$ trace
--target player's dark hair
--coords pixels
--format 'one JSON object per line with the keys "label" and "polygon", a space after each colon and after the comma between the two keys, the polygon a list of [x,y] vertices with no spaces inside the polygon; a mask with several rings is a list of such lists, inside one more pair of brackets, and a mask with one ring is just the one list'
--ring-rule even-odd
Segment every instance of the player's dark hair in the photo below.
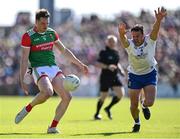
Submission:
{"label": "player's dark hair", "polygon": [[41,16],[42,18],[46,18],[50,17],[50,14],[47,9],[40,9],[36,11],[36,15],[35,16],[36,20],[40,20]]}
{"label": "player's dark hair", "polygon": [[140,24],[136,24],[132,29],[131,27],[131,32],[136,31],[134,32],[139,32],[139,31],[143,34],[144,33],[143,26]]}

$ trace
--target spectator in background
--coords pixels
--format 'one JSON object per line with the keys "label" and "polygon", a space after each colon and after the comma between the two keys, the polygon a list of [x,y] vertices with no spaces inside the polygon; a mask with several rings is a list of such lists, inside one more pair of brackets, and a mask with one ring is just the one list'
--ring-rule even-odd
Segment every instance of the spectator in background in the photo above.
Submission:
{"label": "spectator in background", "polygon": [[101,120],[100,111],[105,100],[108,95],[109,88],[110,89],[112,89],[114,93],[114,95],[112,98],[112,100],[109,105],[104,108],[105,112],[106,112],[109,119],[113,119],[112,118],[111,108],[120,101],[124,94],[125,93],[123,85],[120,80],[118,74],[119,73],[121,73],[124,77],[125,73],[119,62],[120,60],[118,52],[116,49],[117,42],[117,38],[113,35],[108,35],[106,41],[106,45],[105,50],[101,50],[99,54],[98,63],[97,61],[96,66],[102,69],[101,71],[100,80],[100,97],[97,103],[97,108],[94,117],[95,120]]}

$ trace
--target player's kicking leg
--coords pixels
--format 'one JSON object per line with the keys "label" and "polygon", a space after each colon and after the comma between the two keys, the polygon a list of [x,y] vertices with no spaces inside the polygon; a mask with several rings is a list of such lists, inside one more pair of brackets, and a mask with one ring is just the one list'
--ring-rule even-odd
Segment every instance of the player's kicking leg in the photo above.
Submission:
{"label": "player's kicking leg", "polygon": [[26,107],[25,107],[16,115],[15,120],[16,125],[17,124],[21,122],[27,115],[29,113],[26,109]]}
{"label": "player's kicking leg", "polygon": [[39,104],[40,104],[44,103],[47,99],[53,95],[53,89],[51,84],[49,78],[44,76],[45,77],[40,78],[40,80],[38,82],[38,86],[40,91],[32,101],[32,102],[25,107],[16,115],[15,119],[15,123],[17,124],[21,122],[28,114],[32,109],[35,106]]}
{"label": "player's kicking leg", "polygon": [[31,103],[26,106],[16,115],[15,119],[15,123],[18,124],[29,114],[33,107],[46,101],[51,95],[47,95],[43,93],[39,93],[39,95],[38,93],[34,99],[33,99]]}

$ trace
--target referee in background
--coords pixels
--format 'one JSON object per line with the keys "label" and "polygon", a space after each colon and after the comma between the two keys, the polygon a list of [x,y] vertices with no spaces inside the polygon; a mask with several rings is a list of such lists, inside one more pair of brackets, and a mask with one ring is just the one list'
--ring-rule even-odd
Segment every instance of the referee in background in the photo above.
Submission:
{"label": "referee in background", "polygon": [[100,98],[98,99],[96,111],[94,115],[94,119],[97,120],[101,120],[101,115],[99,114],[103,104],[108,95],[108,92],[110,88],[114,93],[113,97],[112,95],[112,100],[109,105],[104,108],[105,111],[108,117],[108,118],[112,120],[111,108],[120,101],[123,96],[125,91],[122,83],[119,78],[119,73],[124,76],[125,74],[125,73],[119,62],[120,58],[119,57],[118,51],[116,49],[117,41],[117,37],[113,35],[108,35],[106,40],[106,44],[105,49],[100,51],[98,59],[95,65],[100,68],[101,68],[100,81],[99,79],[100,85]]}

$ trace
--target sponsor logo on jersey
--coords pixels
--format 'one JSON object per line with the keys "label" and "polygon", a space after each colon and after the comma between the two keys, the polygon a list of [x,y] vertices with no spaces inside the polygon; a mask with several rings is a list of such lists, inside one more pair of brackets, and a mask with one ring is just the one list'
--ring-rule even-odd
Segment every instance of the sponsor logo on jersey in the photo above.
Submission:
{"label": "sponsor logo on jersey", "polygon": [[39,51],[48,50],[52,50],[54,42],[53,44],[53,42],[49,42],[47,43],[40,44],[38,45],[32,46],[31,51]]}

